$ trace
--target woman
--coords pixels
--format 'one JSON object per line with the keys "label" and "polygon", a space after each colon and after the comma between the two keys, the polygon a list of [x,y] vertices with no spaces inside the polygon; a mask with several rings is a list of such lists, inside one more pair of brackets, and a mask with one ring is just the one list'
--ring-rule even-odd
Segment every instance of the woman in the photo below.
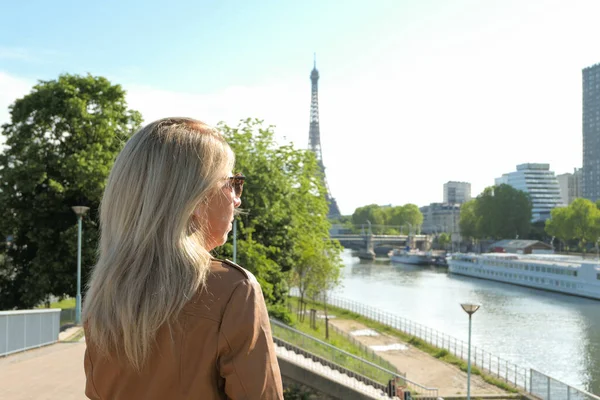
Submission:
{"label": "woman", "polygon": [[100,208],[101,237],[98,262],[94,268],[84,304],[84,324],[87,347],[85,356],[86,394],[90,399],[283,399],[281,379],[263,296],[259,285],[251,273],[232,263],[213,259],[209,252],[226,241],[241,196],[244,179],[241,175],[232,176],[234,154],[222,136],[215,130],[199,121],[185,118],[168,118],[151,123],[133,135],[117,158],[110,174]]}

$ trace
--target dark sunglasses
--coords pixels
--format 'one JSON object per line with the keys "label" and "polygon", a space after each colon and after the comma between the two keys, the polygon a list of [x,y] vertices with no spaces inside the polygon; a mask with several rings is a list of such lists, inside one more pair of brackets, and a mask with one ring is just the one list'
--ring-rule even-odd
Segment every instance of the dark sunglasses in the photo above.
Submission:
{"label": "dark sunglasses", "polygon": [[236,197],[241,197],[245,180],[245,176],[240,173],[238,173],[233,176],[227,178],[230,186],[232,187],[235,193]]}

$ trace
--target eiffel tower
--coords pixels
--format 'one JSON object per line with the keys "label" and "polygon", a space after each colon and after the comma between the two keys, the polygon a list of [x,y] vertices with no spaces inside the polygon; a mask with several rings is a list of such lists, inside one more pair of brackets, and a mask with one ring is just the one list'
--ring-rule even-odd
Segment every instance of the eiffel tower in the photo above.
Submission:
{"label": "eiffel tower", "polygon": [[316,56],[315,56],[313,69],[310,75],[312,85],[310,115],[309,142],[309,147],[315,154],[322,173],[324,185],[326,189],[326,196],[329,207],[328,218],[339,218],[341,215],[336,201],[331,194],[325,174],[325,169],[322,156],[320,137],[318,101],[318,84],[319,74],[316,68]]}

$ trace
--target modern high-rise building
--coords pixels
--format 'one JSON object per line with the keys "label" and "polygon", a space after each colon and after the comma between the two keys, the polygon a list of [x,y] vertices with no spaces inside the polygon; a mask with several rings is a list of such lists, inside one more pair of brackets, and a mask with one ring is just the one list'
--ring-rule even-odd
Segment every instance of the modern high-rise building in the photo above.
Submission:
{"label": "modern high-rise building", "polygon": [[471,200],[471,184],[467,182],[450,181],[443,184],[443,203],[456,203],[461,204]]}
{"label": "modern high-rise building", "polygon": [[512,172],[505,174],[495,180],[495,185],[507,184],[530,195],[532,203],[532,222],[543,221],[550,218],[550,213],[553,208],[562,206],[561,194],[559,184],[554,172],[549,170],[549,164],[541,163],[526,163],[517,165],[517,171]]}
{"label": "modern high-rise building", "polygon": [[583,88],[582,102],[583,159],[582,196],[595,202],[600,199],[600,63],[599,63],[582,70],[582,84]]}
{"label": "modern high-rise building", "polygon": [[557,181],[558,179],[560,189],[562,202],[565,207],[570,204],[577,198],[582,197],[581,183],[582,179],[582,170],[580,167],[579,169],[575,168],[573,173],[566,173],[557,175]]}

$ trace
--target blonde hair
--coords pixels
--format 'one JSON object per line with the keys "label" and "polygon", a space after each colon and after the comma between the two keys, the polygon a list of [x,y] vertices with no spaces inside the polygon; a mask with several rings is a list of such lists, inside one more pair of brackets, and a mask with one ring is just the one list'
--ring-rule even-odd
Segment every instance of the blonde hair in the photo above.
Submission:
{"label": "blonde hair", "polygon": [[87,325],[88,337],[103,355],[124,354],[127,361],[137,370],[141,370],[152,350],[152,345],[158,329],[166,323],[170,326],[186,303],[204,285],[209,268],[211,256],[205,248],[205,231],[196,224],[193,214],[196,207],[211,194],[234,165],[234,154],[219,132],[200,121],[186,118],[168,118],[156,121],[142,128],[130,138],[116,160],[109,176],[100,208],[100,225],[101,231],[98,261],[93,270],[84,304],[84,320]]}

